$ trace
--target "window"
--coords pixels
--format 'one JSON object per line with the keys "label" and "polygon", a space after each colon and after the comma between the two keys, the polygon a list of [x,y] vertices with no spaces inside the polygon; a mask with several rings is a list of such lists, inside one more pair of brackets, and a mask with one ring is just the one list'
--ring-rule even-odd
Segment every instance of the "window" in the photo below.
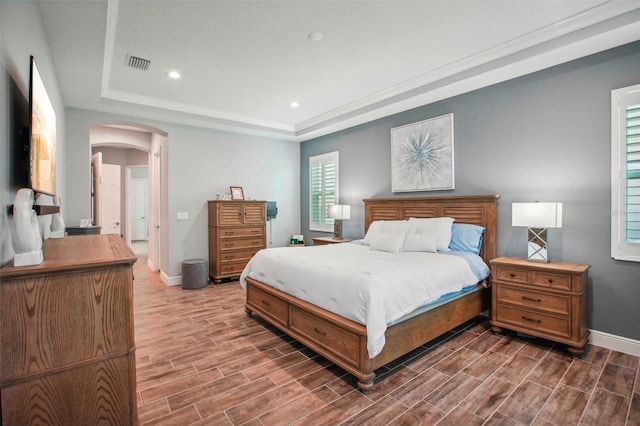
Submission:
{"label": "window", "polygon": [[310,205],[309,212],[309,228],[313,231],[321,231],[332,232],[334,219],[328,218],[328,205],[338,204],[338,151],[325,154],[309,157],[309,180],[310,184],[309,193],[309,198]]}
{"label": "window", "polygon": [[612,257],[619,260],[623,260],[640,262],[640,85],[633,86],[612,91],[612,204],[611,213],[612,235]]}

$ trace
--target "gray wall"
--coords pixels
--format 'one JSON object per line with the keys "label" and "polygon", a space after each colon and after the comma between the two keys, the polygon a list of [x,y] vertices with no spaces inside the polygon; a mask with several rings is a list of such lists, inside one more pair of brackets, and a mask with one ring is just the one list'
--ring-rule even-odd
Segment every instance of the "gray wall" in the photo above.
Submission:
{"label": "gray wall", "polygon": [[640,263],[614,261],[610,256],[610,124],[610,90],[640,83],[640,42],[628,45],[492,86],[377,120],[369,123],[302,143],[301,150],[301,221],[306,239],[323,234],[310,232],[308,225],[308,157],[338,149],[340,166],[340,203],[352,204],[352,219],[344,222],[343,231],[346,237],[358,238],[363,236],[363,198],[391,196],[390,135],[391,128],[450,113],[454,114],[456,189],[451,191],[394,194],[400,196],[500,194],[498,255],[526,257],[526,229],[511,227],[511,206],[512,202],[555,201],[564,203],[563,228],[549,230],[550,258],[556,260],[590,264],[589,297],[589,328],[633,339],[640,339]]}
{"label": "gray wall", "polygon": [[[89,133],[93,126],[116,123],[140,124],[160,129],[168,134],[168,177],[168,267],[162,270],[170,277],[180,276],[182,260],[192,258],[208,258],[207,215],[207,200],[215,199],[216,194],[229,193],[229,186],[243,186],[245,198],[277,201],[279,209],[278,218],[267,227],[273,246],[286,246],[291,235],[300,233],[299,210],[300,201],[299,174],[299,144],[295,142],[264,138],[240,134],[173,124],[91,111],[67,108],[67,156],[69,164],[74,164],[67,171],[68,184],[67,191],[75,208],[67,222],[73,223],[84,217],[90,217],[90,154]],[[189,221],[177,221],[177,212],[189,212]]]}
{"label": "gray wall", "polygon": [[30,55],[34,56],[48,95],[56,112],[57,130],[56,152],[57,168],[57,192],[62,201],[62,212],[66,212],[66,195],[65,191],[66,171],[65,145],[66,141],[65,124],[65,109],[59,89],[56,75],[36,2],[10,2],[0,1],[0,46],[1,50],[0,83],[0,258],[0,265],[6,263],[12,259],[15,253],[11,243],[11,234],[13,226],[12,218],[8,216],[6,207],[13,203],[18,188],[13,185],[10,156],[10,146],[15,135],[10,133],[9,122],[14,111],[10,102],[10,89],[21,93],[16,94],[28,100],[29,68]]}

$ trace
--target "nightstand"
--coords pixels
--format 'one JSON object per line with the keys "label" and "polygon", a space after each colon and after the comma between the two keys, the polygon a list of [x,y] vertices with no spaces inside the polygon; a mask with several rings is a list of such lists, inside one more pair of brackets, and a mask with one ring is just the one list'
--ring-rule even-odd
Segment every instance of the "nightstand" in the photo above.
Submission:
{"label": "nightstand", "polygon": [[352,241],[352,240],[347,238],[339,239],[335,239],[331,237],[315,237],[317,238],[313,238],[313,245],[324,245],[335,244],[344,243]]}
{"label": "nightstand", "polygon": [[578,358],[584,352],[584,348],[588,341],[587,293],[589,265],[564,262],[555,262],[545,263],[528,261],[524,259],[502,257],[490,260],[492,283],[492,306],[490,318],[492,332],[499,333],[505,328],[550,340],[567,345],[567,351]]}

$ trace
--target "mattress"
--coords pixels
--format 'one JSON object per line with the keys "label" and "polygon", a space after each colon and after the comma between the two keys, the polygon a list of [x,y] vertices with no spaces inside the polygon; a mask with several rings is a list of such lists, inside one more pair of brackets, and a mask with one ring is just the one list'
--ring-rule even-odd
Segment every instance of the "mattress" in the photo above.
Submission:
{"label": "mattress", "polygon": [[385,343],[385,332],[388,325],[447,294],[458,292],[481,281],[470,264],[467,254],[414,252],[391,253],[373,250],[367,245],[345,243],[292,249],[287,247],[263,249],[250,260],[240,278],[241,285],[246,288],[246,277],[250,277],[286,293],[366,326],[368,339],[367,344],[368,354],[372,358],[379,354]]}

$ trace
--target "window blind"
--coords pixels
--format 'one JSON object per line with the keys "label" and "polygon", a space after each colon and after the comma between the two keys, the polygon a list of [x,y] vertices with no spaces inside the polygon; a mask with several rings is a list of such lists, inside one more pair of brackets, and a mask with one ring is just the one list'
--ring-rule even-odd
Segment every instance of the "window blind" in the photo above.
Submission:
{"label": "window blind", "polygon": [[640,104],[627,107],[626,112],[626,185],[626,241],[632,243],[640,243]]}
{"label": "window blind", "polygon": [[611,171],[611,254],[613,258],[619,260],[640,262],[640,84],[632,86],[613,90],[611,94],[611,124],[612,128],[611,149],[612,156]]}
{"label": "window blind", "polygon": [[321,155],[310,157],[309,161],[310,179],[310,230],[323,231],[333,231],[333,219],[328,218],[328,206],[338,203],[338,151]]}

